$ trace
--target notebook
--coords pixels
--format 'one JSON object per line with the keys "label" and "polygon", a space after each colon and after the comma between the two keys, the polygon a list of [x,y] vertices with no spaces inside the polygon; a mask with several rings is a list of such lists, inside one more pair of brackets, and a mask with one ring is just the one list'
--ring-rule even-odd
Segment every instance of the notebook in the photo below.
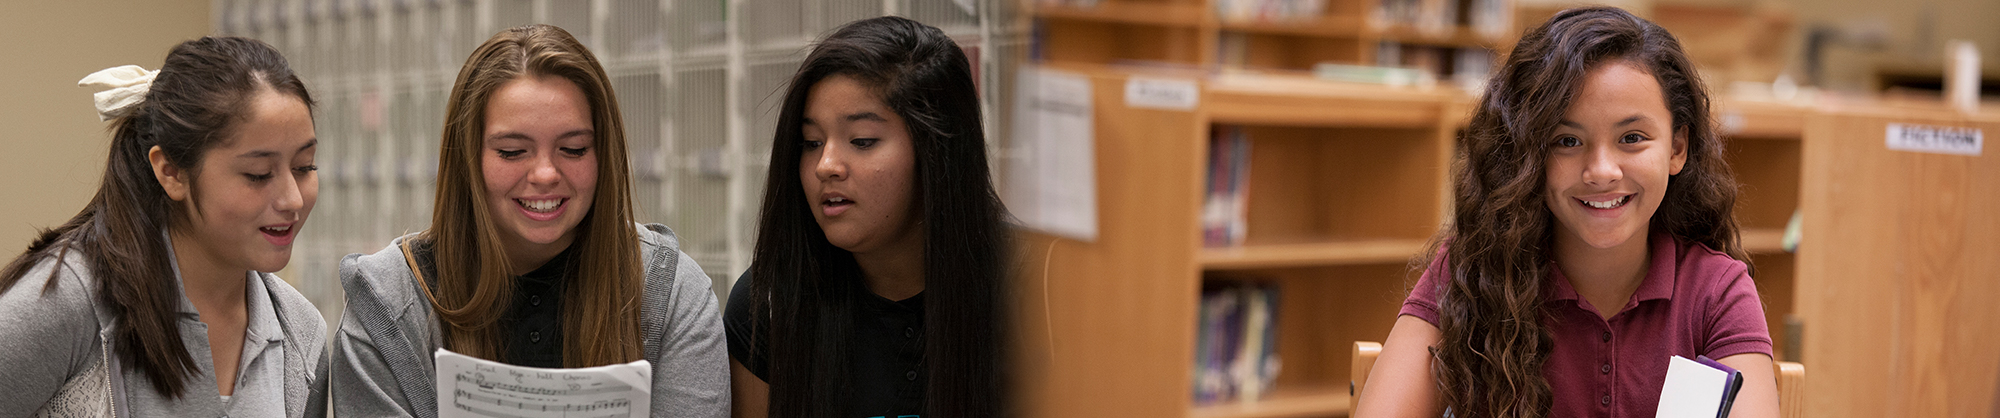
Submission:
{"label": "notebook", "polygon": [[1731,406],[1742,385],[1742,376],[1741,372],[1701,355],[1692,360],[1679,356],[1672,356],[1670,362],[1655,418],[1727,418]]}

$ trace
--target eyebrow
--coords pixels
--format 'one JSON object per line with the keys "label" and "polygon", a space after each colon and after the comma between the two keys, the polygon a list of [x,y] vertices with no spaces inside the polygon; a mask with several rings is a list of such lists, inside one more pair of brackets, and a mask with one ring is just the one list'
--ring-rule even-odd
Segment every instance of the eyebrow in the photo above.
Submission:
{"label": "eyebrow", "polygon": [[[237,158],[256,159],[274,157],[278,155],[278,151],[266,150],[254,150],[238,155]],[[316,137],[308,140],[306,144],[297,150],[301,152],[305,150],[313,148],[317,143]]]}
{"label": "eyebrow", "polygon": [[[511,131],[504,131],[485,139],[489,141],[495,140],[514,139],[533,141],[534,138],[524,133]],[[586,128],[584,129],[579,129],[563,133],[554,138],[561,139],[577,136],[587,136],[594,133],[593,129]]]}
{"label": "eyebrow", "polygon": [[[1632,124],[1644,120],[1649,119],[1644,115],[1632,115],[1620,121],[1613,126],[1616,127],[1620,127]],[[1565,119],[1559,122],[1560,126],[1565,126],[1580,130],[1584,129],[1579,123]]]}
{"label": "eyebrow", "polygon": [[[886,118],[874,112],[865,111],[844,116],[841,119],[847,122],[864,121],[887,122]],[[818,125],[811,117],[806,117],[803,123],[807,125]]]}

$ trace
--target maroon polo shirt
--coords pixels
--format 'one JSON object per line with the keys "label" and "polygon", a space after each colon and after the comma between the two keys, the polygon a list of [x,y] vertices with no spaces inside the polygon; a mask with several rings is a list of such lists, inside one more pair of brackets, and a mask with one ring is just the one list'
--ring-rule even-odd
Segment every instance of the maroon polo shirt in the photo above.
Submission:
{"label": "maroon polo shirt", "polygon": [[[1543,372],[1553,391],[1552,417],[1616,417],[1649,418],[1655,415],[1670,356],[1722,358],[1744,353],[1772,354],[1772,347],[1759,296],[1745,264],[1699,243],[1681,240],[1667,233],[1655,232],[1649,237],[1649,269],[1642,283],[1618,314],[1605,321],[1588,301],[1577,294],[1558,267],[1553,266],[1544,287],[1545,324],[1555,343]],[[1413,316],[1435,325],[1439,322],[1438,300],[1447,270],[1441,255],[1426,270],[1404,303],[1401,314]]]}

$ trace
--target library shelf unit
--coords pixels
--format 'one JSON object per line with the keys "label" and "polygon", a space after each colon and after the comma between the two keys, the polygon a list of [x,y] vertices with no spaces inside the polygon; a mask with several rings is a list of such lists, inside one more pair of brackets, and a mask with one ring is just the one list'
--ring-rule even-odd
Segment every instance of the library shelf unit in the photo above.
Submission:
{"label": "library shelf unit", "polygon": [[1775,359],[1779,361],[1798,361],[1797,341],[1799,337],[1789,318],[1795,311],[1796,255],[1783,249],[1782,240],[1788,223],[1799,207],[1801,194],[1802,154],[1807,115],[1814,109],[1805,105],[1778,101],[1727,98],[1715,101],[1713,110],[1724,141],[1725,157],[1740,184],[1736,212],[1741,242],[1755,269],[1753,276],[1763,303]]}
{"label": "library shelf unit", "polygon": [[[1177,416],[1211,418],[1345,416],[1348,403],[1349,353],[1353,341],[1385,338],[1410,281],[1408,261],[1424,249],[1444,210],[1451,138],[1463,118],[1452,115],[1459,93],[1325,82],[1298,75],[1239,72],[1202,73],[1152,67],[1051,63],[1046,66],[1085,75],[1092,81],[1096,138],[1099,237],[1090,243],[1023,232],[1019,334],[1026,414],[1037,416]],[[1277,352],[1284,363],[1274,386],[1261,399],[1196,405],[1190,391],[1202,286],[1220,280],[1272,283],[1279,287]],[[1246,242],[1227,248],[1203,248],[1200,229],[1210,134],[1216,126],[1241,127],[1252,141]],[[1124,106],[1124,82],[1134,78],[1182,77],[1200,84],[1200,104],[1190,112]]]}
{"label": "library shelf unit", "polygon": [[[1383,4],[1396,0],[1326,0],[1322,10],[1286,16],[1235,16],[1219,10],[1226,3],[1253,0],[1039,0],[1033,5],[1043,60],[1053,62],[1132,63],[1207,68],[1308,71],[1317,63],[1376,64],[1446,67],[1451,58],[1426,57],[1401,60],[1401,51],[1393,57],[1377,57],[1384,45],[1436,48],[1472,48],[1501,51],[1514,43],[1514,31],[1506,25],[1478,28],[1466,22],[1422,24],[1384,17]],[[1474,3],[1491,6],[1480,20],[1512,23],[1513,0],[1480,0]],[[1426,0],[1422,19],[1449,20],[1444,9],[1463,6],[1456,1]]]}

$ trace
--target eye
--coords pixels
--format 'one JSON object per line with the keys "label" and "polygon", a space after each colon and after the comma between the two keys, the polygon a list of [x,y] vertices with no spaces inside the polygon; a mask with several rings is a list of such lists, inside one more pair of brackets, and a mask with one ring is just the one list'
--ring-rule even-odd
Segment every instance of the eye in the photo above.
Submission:
{"label": "eye", "polygon": [[526,150],[513,150],[499,149],[495,151],[502,159],[512,159],[520,156],[524,154]]}
{"label": "eye", "polygon": [[863,149],[867,149],[881,141],[877,138],[854,138],[849,142],[858,148]]}
{"label": "eye", "polygon": [[1572,147],[1576,147],[1581,145],[1581,140],[1573,136],[1564,136],[1556,139],[1556,143],[1559,147],[1563,147],[1567,148]]}
{"label": "eye", "polygon": [[580,157],[586,154],[589,148],[585,147],[586,148],[559,148],[560,151],[572,157]]}
{"label": "eye", "polygon": [[302,166],[293,168],[294,171],[302,175],[306,173],[317,171],[318,167],[312,164]]}
{"label": "eye", "polygon": [[1632,144],[1641,142],[1648,138],[1638,133],[1629,133],[1621,137],[1621,143],[1626,144]]}
{"label": "eye", "polygon": [[244,176],[254,183],[259,183],[272,179],[275,173],[254,174],[248,173],[244,173]]}
{"label": "eye", "polygon": [[808,151],[818,149],[824,145],[824,140],[819,140],[808,139],[801,142],[801,146],[802,144],[803,149]]}

